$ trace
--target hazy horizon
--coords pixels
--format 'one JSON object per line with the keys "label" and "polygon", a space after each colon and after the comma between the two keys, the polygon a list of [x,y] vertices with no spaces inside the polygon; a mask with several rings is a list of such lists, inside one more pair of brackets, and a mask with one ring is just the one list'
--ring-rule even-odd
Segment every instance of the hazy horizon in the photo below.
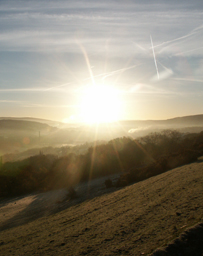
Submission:
{"label": "hazy horizon", "polygon": [[124,2],[111,0],[102,2],[89,0],[71,1],[22,1],[2,0],[0,4],[0,71],[0,117],[22,117],[39,118],[71,123],[78,122],[111,122],[115,120],[164,120],[177,117],[202,114],[203,110],[203,48],[201,43],[203,38],[203,6],[201,1],[163,1],[159,0],[142,2],[129,0]]}
{"label": "hazy horizon", "polygon": [[[67,124],[74,124],[74,123],[74,122],[70,120],[68,123],[62,120],[56,120],[36,117],[28,116],[0,116],[0,120],[9,120],[9,119],[13,120],[17,119],[16,120],[20,119],[19,120],[24,120],[29,119],[46,121],[49,122],[55,122]],[[165,121],[178,118],[192,117],[199,116],[203,116],[203,114],[201,113],[199,114],[190,115],[178,116],[174,116],[170,118],[156,119],[126,119],[118,120],[110,122],[102,122],[105,123],[124,122],[129,121]],[[78,121],[79,122],[75,122],[76,123],[80,123],[83,124],[86,122],[82,121]],[[91,126],[91,123],[90,124]]]}

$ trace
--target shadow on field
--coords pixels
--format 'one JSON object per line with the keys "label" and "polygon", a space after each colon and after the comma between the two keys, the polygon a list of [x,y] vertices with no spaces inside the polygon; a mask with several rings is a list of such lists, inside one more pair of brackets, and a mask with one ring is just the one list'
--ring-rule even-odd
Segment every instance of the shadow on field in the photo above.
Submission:
{"label": "shadow on field", "polygon": [[5,206],[11,203],[14,203],[19,200],[25,197],[24,195],[22,196],[15,197],[5,198],[0,198],[0,209]]}
{"label": "shadow on field", "polygon": [[[50,194],[47,198],[47,193],[43,193],[45,194],[41,194],[24,197],[19,199],[20,198],[15,198],[12,202],[15,204],[12,204],[12,208],[10,207],[12,209],[8,209],[8,211],[15,211],[13,216],[12,217],[8,219],[0,225],[0,231],[21,225],[37,219],[41,217],[49,215],[52,211],[54,206],[53,201],[54,198],[50,198]],[[8,214],[6,211],[4,215]],[[12,215],[13,214],[8,212],[8,213]],[[22,200],[24,201],[22,205]]]}
{"label": "shadow on field", "polygon": [[[108,194],[117,190],[122,189],[113,187],[106,190],[105,181],[107,177],[103,177],[98,179],[93,180],[90,182],[85,182],[79,185],[75,188],[76,196],[73,200],[68,197],[68,193],[66,189],[62,189],[53,191],[49,191],[44,193],[18,197],[6,200],[0,201],[0,209],[2,209],[10,204],[11,204],[9,208],[4,211],[4,215],[9,214],[13,217],[1,222],[0,225],[0,231],[19,226],[30,222],[42,217],[48,216],[55,213],[62,211],[70,207],[83,202],[105,194]],[[110,178],[113,179],[117,179],[119,175],[111,175]],[[12,211],[14,211],[13,216],[12,215]]]}

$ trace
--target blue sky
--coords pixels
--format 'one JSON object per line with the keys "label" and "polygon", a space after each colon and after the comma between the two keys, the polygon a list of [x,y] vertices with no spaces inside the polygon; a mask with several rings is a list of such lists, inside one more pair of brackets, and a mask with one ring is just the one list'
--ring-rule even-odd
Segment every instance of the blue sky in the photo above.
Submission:
{"label": "blue sky", "polygon": [[87,0],[75,1],[4,1],[0,0],[0,116],[27,116],[58,120],[79,118],[81,110],[81,102],[84,90],[92,81],[91,74],[93,75],[95,83],[113,85],[118,92],[122,106],[119,119],[164,119],[173,117],[203,113],[203,6],[202,1],[108,1]]}

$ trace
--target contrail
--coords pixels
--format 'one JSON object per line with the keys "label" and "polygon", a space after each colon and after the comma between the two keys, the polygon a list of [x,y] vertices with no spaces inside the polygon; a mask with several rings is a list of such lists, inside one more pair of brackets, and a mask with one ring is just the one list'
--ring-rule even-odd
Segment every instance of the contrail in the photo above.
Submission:
{"label": "contrail", "polygon": [[198,79],[186,78],[173,78],[173,80],[183,81],[187,81],[198,82],[202,83],[203,81],[203,80]]}
{"label": "contrail", "polygon": [[136,67],[141,65],[142,64],[138,64],[136,65],[135,65],[128,67],[116,70],[113,71],[105,74],[102,78],[102,80],[103,80],[110,76],[113,76],[114,74],[121,73],[125,72],[127,70],[132,69]]}
{"label": "contrail", "polygon": [[166,45],[167,44],[173,43],[174,42],[179,41],[183,39],[185,39],[194,35],[195,34],[199,33],[198,32],[194,30],[194,31],[191,32],[185,35],[171,40],[160,43],[162,44],[156,45],[153,47],[155,48]]}
{"label": "contrail", "polygon": [[200,48],[194,48],[194,49],[183,52],[181,52],[173,55],[176,56],[183,55],[183,54],[194,51],[198,50],[203,48],[203,47],[198,47]]}
{"label": "contrail", "polygon": [[93,85],[95,85],[94,77],[91,66],[89,60],[87,53],[83,45],[77,40],[76,41],[76,42],[79,46],[83,54],[88,68],[92,82]]}
{"label": "contrail", "polygon": [[159,75],[158,68],[155,55],[153,43],[151,35],[150,36],[151,42],[153,54],[155,65],[157,73],[158,81],[159,79]]}

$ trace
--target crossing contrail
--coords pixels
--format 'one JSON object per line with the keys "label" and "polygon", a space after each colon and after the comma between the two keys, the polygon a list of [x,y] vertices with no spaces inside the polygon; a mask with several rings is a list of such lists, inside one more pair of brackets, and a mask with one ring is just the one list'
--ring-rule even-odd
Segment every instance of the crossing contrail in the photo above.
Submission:
{"label": "crossing contrail", "polygon": [[155,65],[157,73],[158,81],[159,79],[159,73],[157,63],[155,54],[154,49],[153,43],[151,35],[150,36],[150,37],[152,48],[154,60]]}

